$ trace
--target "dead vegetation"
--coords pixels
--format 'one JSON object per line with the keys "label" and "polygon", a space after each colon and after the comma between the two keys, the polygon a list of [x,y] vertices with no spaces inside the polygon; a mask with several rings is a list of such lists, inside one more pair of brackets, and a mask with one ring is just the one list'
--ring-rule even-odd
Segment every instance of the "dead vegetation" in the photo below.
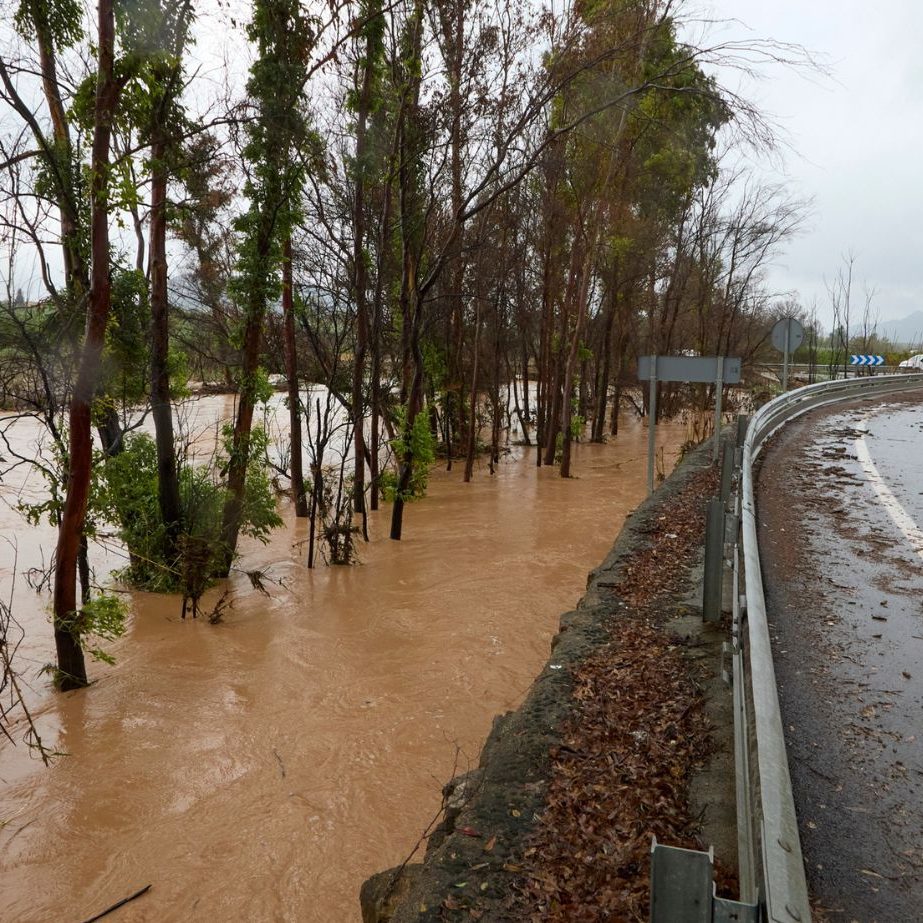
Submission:
{"label": "dead vegetation", "polygon": [[649,869],[651,838],[690,848],[702,848],[696,837],[698,824],[689,807],[688,781],[710,753],[709,727],[693,666],[682,653],[683,642],[663,628],[679,597],[689,589],[690,569],[698,559],[703,540],[705,500],[717,489],[718,473],[713,467],[694,475],[640,534],[648,536],[622,565],[619,582],[609,586],[623,604],[624,613],[610,624],[611,642],[586,660],[575,670],[574,711],[559,745],[552,750],[552,767],[546,807],[525,852],[515,918],[534,921],[646,920],[649,909]]}
{"label": "dead vegetation", "polygon": [[552,751],[552,776],[547,806],[533,841],[525,854],[526,886],[521,900],[532,921],[645,920],[648,910],[650,837],[695,849],[695,820],[688,811],[687,779],[708,753],[708,729],[699,694],[676,643],[657,627],[630,618],[614,627],[612,645],[586,661],[578,672],[574,695],[579,710],[561,745]]}

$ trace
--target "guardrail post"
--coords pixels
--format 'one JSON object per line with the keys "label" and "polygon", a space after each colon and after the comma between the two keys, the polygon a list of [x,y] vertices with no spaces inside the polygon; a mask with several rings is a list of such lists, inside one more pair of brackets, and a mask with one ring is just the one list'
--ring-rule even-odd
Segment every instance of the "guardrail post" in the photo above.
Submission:
{"label": "guardrail post", "polygon": [[720,497],[723,502],[727,503],[730,496],[733,475],[735,464],[735,446],[729,442],[725,442],[723,447],[720,488]]}
{"label": "guardrail post", "polygon": [[706,521],[703,593],[703,618],[705,622],[717,622],[721,620],[725,530],[725,503],[717,497],[708,501]]}
{"label": "guardrail post", "polygon": [[652,923],[758,923],[760,907],[754,903],[750,904],[717,897],[714,879],[714,860],[712,848],[706,852],[666,846],[658,843],[655,836],[652,843],[651,862],[651,898],[650,919]]}
{"label": "guardrail post", "polygon": [[710,853],[665,846],[658,844],[655,837],[652,845],[651,864],[651,923],[712,923],[713,859]]}
{"label": "guardrail post", "polygon": [[741,449],[746,438],[746,434],[749,423],[749,416],[744,414],[739,414],[737,418],[737,423],[736,446]]}

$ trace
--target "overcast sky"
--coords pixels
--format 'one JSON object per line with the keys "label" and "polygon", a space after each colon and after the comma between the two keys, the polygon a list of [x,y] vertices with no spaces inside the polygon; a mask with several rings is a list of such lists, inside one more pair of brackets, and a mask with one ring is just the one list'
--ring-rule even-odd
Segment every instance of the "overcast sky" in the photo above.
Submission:
{"label": "overcast sky", "polygon": [[[885,0],[878,4],[857,0],[698,0],[695,7],[705,16],[740,21],[712,28],[712,40],[764,37],[800,44],[819,57],[830,76],[793,72],[780,67],[765,68],[766,78],[757,83],[748,80],[739,85],[744,94],[758,101],[781,126],[793,151],[787,153],[781,174],[762,160],[757,169],[776,180],[782,179],[794,194],[813,198],[813,208],[803,233],[791,242],[768,275],[771,286],[778,290],[797,290],[807,307],[817,297],[819,318],[830,323],[824,279],[832,279],[844,253],[854,251],[858,280],[876,291],[875,302],[883,322],[923,309],[923,84],[923,4],[917,0]],[[735,83],[739,75],[724,75]]]}
{"label": "overcast sky", "polygon": [[[858,297],[861,301],[863,283],[876,291],[875,304],[883,323],[923,309],[923,176],[923,2],[919,0],[884,0],[876,5],[864,0],[686,0],[684,12],[705,20],[737,20],[710,26],[708,42],[770,38],[802,45],[819,58],[829,75],[760,65],[763,79],[754,82],[735,72],[722,73],[721,80],[759,104],[781,128],[789,149],[782,164],[759,157],[753,168],[770,182],[784,182],[789,193],[814,201],[803,232],[790,242],[768,273],[768,283],[775,292],[797,292],[806,308],[816,299],[819,317],[826,326],[831,322],[824,279],[831,280],[847,251],[855,253]],[[220,65],[213,57],[242,42],[241,34],[227,36],[230,16],[245,20],[250,5],[246,0],[234,0],[215,20],[208,15],[213,4],[203,2],[199,20],[214,31],[199,38],[200,81],[220,76]]]}

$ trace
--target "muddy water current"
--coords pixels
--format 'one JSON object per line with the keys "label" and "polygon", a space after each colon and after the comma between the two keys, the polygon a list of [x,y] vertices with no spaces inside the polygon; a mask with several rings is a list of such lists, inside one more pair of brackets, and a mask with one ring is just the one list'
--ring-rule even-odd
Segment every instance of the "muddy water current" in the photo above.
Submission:
{"label": "muddy water current", "polygon": [[[559,615],[579,600],[588,570],[598,563],[645,490],[646,428],[627,420],[622,433],[607,446],[577,445],[574,479],[563,481],[554,469],[535,469],[533,450],[514,450],[492,478],[483,464],[467,486],[458,471],[433,471],[427,498],[406,508],[403,542],[387,540],[389,506],[370,516],[371,543],[362,547],[359,567],[308,569],[303,565],[306,528],[283,503],[284,525],[266,546],[248,543],[228,584],[231,607],[220,624],[180,619],[178,598],[132,592],[132,617],[126,635],[111,647],[116,665],[89,664],[95,683],[89,690],[54,695],[37,669],[53,656],[46,593],[31,589],[22,574],[47,561],[55,543],[53,529],[27,527],[9,503],[40,490],[21,468],[3,481],[0,536],[15,543],[0,549],[0,587],[7,596],[15,570],[14,608],[26,635],[18,653],[44,743],[63,753],[46,769],[21,745],[0,747],[0,921],[79,923],[150,883],[150,892],[106,918],[115,921],[358,921],[358,887],[367,875],[403,861],[438,808],[442,783],[475,763],[494,714],[516,707],[547,656]],[[658,427],[669,468],[684,436],[680,426]],[[98,576],[122,563],[119,550],[93,551]],[[226,398],[200,400],[199,412],[219,418],[230,410]],[[267,596],[252,585],[244,570],[265,569]]]}

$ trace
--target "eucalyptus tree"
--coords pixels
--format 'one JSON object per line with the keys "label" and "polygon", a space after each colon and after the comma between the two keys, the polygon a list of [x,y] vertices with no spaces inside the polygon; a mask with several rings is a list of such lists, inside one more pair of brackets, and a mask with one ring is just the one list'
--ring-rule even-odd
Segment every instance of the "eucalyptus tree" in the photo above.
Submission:
{"label": "eucalyptus tree", "polygon": [[[354,357],[351,403],[352,407],[354,445],[353,506],[357,513],[365,514],[365,479],[366,461],[364,384],[368,351],[373,328],[378,329],[370,315],[369,294],[369,273],[370,253],[366,215],[367,187],[376,174],[375,150],[369,139],[369,121],[374,109],[381,106],[385,21],[380,0],[366,0],[359,6],[362,25],[357,34],[357,56],[350,102],[355,114],[355,151],[353,175],[352,248],[353,289],[356,313],[356,345]],[[377,340],[370,345],[376,354],[379,346]]]}
{"label": "eucalyptus tree", "polygon": [[109,164],[112,126],[124,79],[115,69],[115,20],[112,0],[99,0],[96,43],[97,65],[90,172],[90,284],[85,333],[69,410],[68,431],[67,488],[58,534],[55,558],[53,600],[53,619],[57,658],[58,685],[64,690],[87,685],[87,673],[80,639],[82,628],[76,593],[77,561],[84,530],[90,484],[92,453],[91,414],[111,304],[109,236]]}
{"label": "eucalyptus tree", "polygon": [[236,550],[242,515],[247,469],[250,457],[250,437],[255,404],[266,388],[259,367],[264,318],[270,302],[278,296],[278,274],[282,263],[282,244],[292,224],[305,171],[305,160],[291,154],[310,137],[305,115],[305,88],[315,36],[313,24],[297,0],[256,0],[246,34],[256,47],[256,58],[251,68],[247,88],[252,110],[244,128],[246,139],[243,156],[246,177],[244,189],[250,204],[235,224],[240,235],[236,276],[231,287],[243,314],[240,334],[241,364],[237,412],[231,437],[228,471],[228,497],[223,514],[224,573],[228,573]]}
{"label": "eucalyptus tree", "polygon": [[[120,120],[128,137],[136,136],[149,150],[150,195],[148,257],[150,323],[149,328],[150,359],[150,406],[155,429],[158,469],[158,502],[164,526],[163,560],[169,565],[175,561],[182,516],[173,423],[169,362],[169,315],[167,243],[168,215],[167,193],[170,176],[181,171],[182,140],[190,130],[180,98],[184,88],[183,57],[193,16],[191,0],[156,0],[120,17],[121,42],[134,55],[132,78],[124,89]],[[126,174],[128,197],[138,239],[138,273],[143,270],[144,239],[137,204],[140,192],[130,153],[124,152],[121,158]]]}
{"label": "eucalyptus tree", "polygon": [[158,464],[158,500],[165,529],[165,559],[169,562],[176,557],[176,542],[182,519],[172,413],[169,367],[169,334],[167,240],[167,191],[171,165],[178,161],[179,139],[185,122],[179,102],[183,79],[182,59],[192,15],[191,0],[161,3],[154,10],[155,21],[148,63],[150,164],[151,192],[150,221],[151,393],[151,409],[155,427]]}
{"label": "eucalyptus tree", "polygon": [[398,541],[402,535],[404,503],[409,491],[420,440],[425,437],[422,426],[416,424],[422,408],[424,366],[421,340],[424,314],[423,292],[421,288],[422,261],[424,256],[426,203],[423,185],[423,161],[426,141],[424,120],[420,104],[425,0],[413,0],[398,41],[398,53],[392,63],[394,83],[399,88],[398,135],[398,188],[399,210],[398,218],[401,260],[399,303],[401,327],[401,400],[403,411],[401,426],[402,451],[398,460],[398,474],[392,510],[390,537]]}

